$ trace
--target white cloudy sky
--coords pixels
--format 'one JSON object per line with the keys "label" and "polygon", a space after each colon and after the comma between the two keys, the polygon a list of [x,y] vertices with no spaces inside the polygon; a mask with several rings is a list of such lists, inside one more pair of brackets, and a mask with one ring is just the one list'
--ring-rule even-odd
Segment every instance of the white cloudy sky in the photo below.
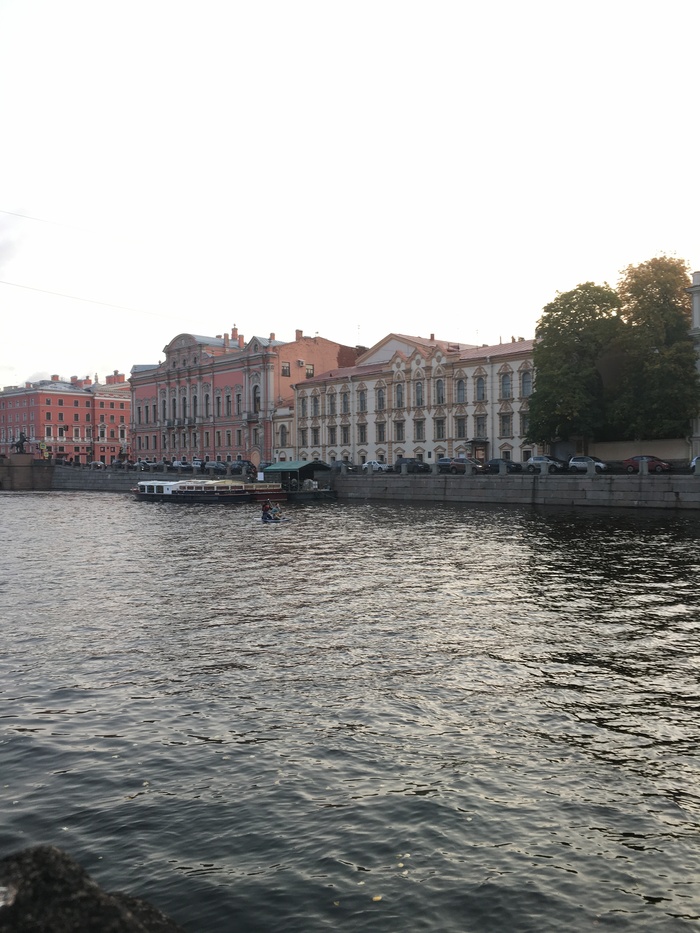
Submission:
{"label": "white cloudy sky", "polygon": [[616,283],[621,268],[666,252],[700,269],[697,134],[699,6],[696,0],[502,0],[498,4],[461,0],[294,0],[255,2],[232,0],[0,0],[0,387],[44,375],[99,375],[162,359],[162,347],[179,332],[217,335],[237,325],[241,333],[292,338],[296,327],[345,343],[370,345],[391,331],[480,343],[532,336],[542,307],[558,293],[587,280]]}

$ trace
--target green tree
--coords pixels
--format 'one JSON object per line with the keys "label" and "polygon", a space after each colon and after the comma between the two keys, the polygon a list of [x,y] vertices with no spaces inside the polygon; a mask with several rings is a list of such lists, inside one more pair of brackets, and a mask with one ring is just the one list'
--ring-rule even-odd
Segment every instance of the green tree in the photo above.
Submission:
{"label": "green tree", "polygon": [[617,293],[607,284],[599,286],[589,281],[566,293],[561,293],[544,308],[536,330],[536,341],[533,353],[536,376],[535,389],[530,401],[528,438],[533,442],[544,443],[576,435],[594,439],[603,431],[605,422],[605,393],[604,374],[599,365],[605,351],[615,340],[622,326],[617,314],[620,302]]}
{"label": "green tree", "polygon": [[621,305],[620,315],[626,326],[615,347],[617,366],[616,378],[611,381],[606,400],[607,437],[618,439],[647,439],[679,437],[688,433],[691,421],[700,408],[700,381],[697,373],[695,347],[689,335],[691,323],[691,301],[686,290],[690,284],[689,266],[685,261],[662,256],[624,270],[618,288]]}

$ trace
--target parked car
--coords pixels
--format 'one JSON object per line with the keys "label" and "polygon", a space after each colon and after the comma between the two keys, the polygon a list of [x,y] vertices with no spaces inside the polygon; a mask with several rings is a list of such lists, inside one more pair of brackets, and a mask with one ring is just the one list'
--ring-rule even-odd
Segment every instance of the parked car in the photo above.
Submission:
{"label": "parked car", "polygon": [[700,456],[695,456],[691,461],[689,466],[690,468],[690,472],[694,474],[696,471],[697,464],[700,463]]}
{"label": "parked car", "polygon": [[544,456],[535,456],[529,458],[526,463],[526,468],[528,472],[533,473],[538,471],[550,473],[563,472],[564,466],[562,462],[550,457]]}
{"label": "parked car", "polygon": [[570,472],[587,472],[589,464],[593,464],[596,473],[605,472],[608,468],[607,464],[594,457],[586,456],[574,456],[569,461],[569,468]]}
{"label": "parked car", "polygon": [[405,464],[408,473],[431,473],[431,466],[426,462],[419,460],[416,458],[405,458],[399,457],[395,462],[394,467],[394,471],[398,473],[402,472],[402,468]]}
{"label": "parked car", "polygon": [[348,461],[340,460],[336,460],[330,463],[330,467],[332,471],[341,471],[344,466],[347,472],[356,472],[357,468],[354,464]]}
{"label": "parked car", "polygon": [[505,464],[507,473],[518,473],[522,472],[522,463],[503,458],[492,458],[484,463],[479,472],[486,473],[499,473],[500,471],[501,464]]}
{"label": "parked car", "polygon": [[467,474],[465,473],[475,474],[481,471],[481,465],[476,461],[470,458],[439,458],[437,461],[439,472],[443,473],[460,474]]}
{"label": "parked car", "polygon": [[226,474],[227,470],[227,466],[226,463],[219,461],[207,461],[205,464],[205,469],[206,473],[213,474]]}
{"label": "parked car", "polygon": [[387,472],[390,468],[390,464],[380,461],[374,460],[370,460],[362,464],[362,472]]}
{"label": "parked car", "polygon": [[637,455],[626,459],[622,463],[623,469],[628,473],[635,473],[639,472],[640,466],[640,462],[645,461],[649,472],[659,473],[671,471],[671,464],[654,456],[648,455]]}
{"label": "parked car", "polygon": [[193,472],[193,464],[184,459],[182,460],[173,460],[171,466],[167,469],[172,470],[181,470],[185,472]]}

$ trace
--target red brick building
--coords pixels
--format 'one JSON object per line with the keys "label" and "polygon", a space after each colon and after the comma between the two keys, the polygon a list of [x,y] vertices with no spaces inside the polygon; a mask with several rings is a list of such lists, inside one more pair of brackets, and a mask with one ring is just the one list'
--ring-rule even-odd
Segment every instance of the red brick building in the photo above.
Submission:
{"label": "red brick building", "polygon": [[13,443],[25,438],[25,451],[39,459],[50,457],[78,463],[100,461],[107,464],[130,456],[129,426],[130,422],[130,387],[124,375],[115,371],[103,384],[72,376],[69,382],[56,376],[20,387],[10,386],[0,391],[0,456],[13,453]]}
{"label": "red brick building", "polygon": [[[257,465],[263,461],[275,461],[280,448],[290,439],[295,385],[319,373],[354,364],[359,350],[317,336],[306,337],[297,329],[294,341],[278,341],[273,333],[264,338],[255,336],[246,342],[235,326],[231,333],[213,337],[179,334],[164,349],[165,359],[157,364],[134,366],[131,371],[133,456],[151,460],[193,458],[228,461],[247,459]],[[280,424],[279,411],[289,414]],[[274,434],[284,432],[284,444]]]}

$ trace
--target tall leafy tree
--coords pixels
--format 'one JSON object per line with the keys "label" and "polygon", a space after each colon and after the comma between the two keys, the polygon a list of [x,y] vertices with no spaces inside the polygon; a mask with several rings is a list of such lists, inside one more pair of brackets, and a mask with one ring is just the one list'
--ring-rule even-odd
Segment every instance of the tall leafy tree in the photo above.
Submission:
{"label": "tall leafy tree", "polygon": [[606,399],[607,435],[619,439],[646,439],[679,437],[688,433],[691,421],[700,408],[700,381],[697,373],[695,347],[689,335],[691,323],[691,301],[686,290],[690,283],[689,267],[684,260],[662,256],[624,270],[618,286],[621,318],[626,325],[616,345],[617,372]]}
{"label": "tall leafy tree", "polygon": [[568,292],[561,293],[544,308],[536,330],[536,341],[533,353],[536,376],[535,390],[530,401],[528,436],[532,442],[545,443],[577,434],[593,439],[605,429],[605,375],[600,363],[607,348],[613,344],[622,326],[618,313],[620,303],[617,293],[609,286],[587,282]]}

